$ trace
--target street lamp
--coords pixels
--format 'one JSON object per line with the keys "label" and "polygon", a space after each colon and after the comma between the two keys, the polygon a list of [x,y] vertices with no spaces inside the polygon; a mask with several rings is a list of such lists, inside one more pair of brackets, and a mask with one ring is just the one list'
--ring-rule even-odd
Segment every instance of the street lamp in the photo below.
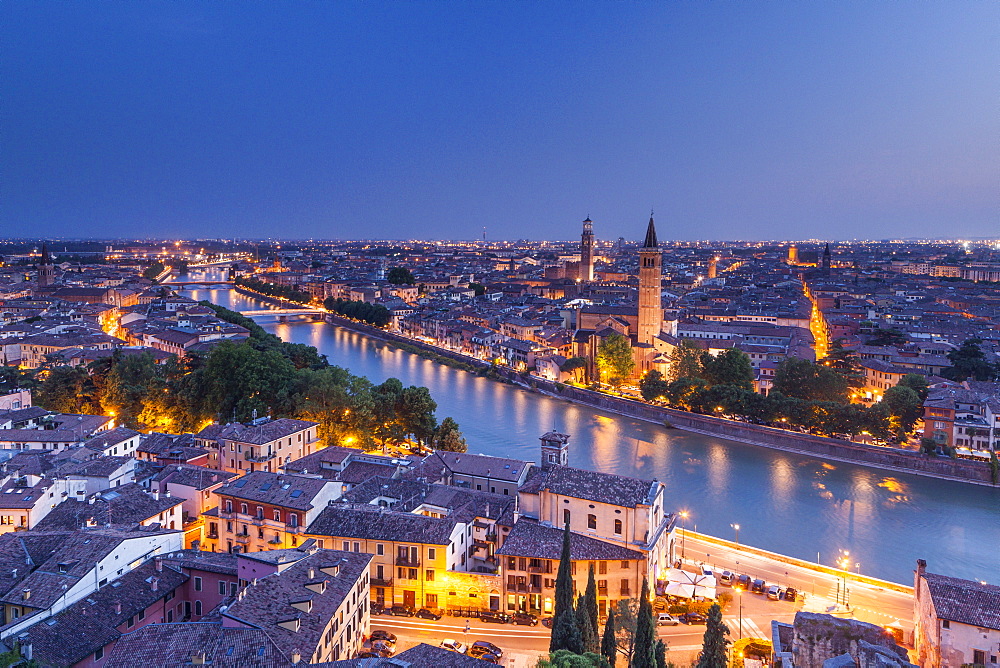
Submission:
{"label": "street lamp", "polygon": [[734,589],[737,594],[739,605],[739,638],[737,639],[742,639],[742,593],[743,591],[741,587],[735,587]]}
{"label": "street lamp", "polygon": [[685,557],[686,533],[686,521],[689,516],[689,512],[685,510],[678,513],[682,520],[682,544],[681,561],[683,561]]}
{"label": "street lamp", "polygon": [[[841,577],[843,583],[842,590],[843,605],[849,609],[849,594],[847,584],[847,576],[848,576],[851,563],[849,550],[839,550],[842,556],[837,559],[837,564],[843,573]],[[839,599],[837,602],[840,603]]]}
{"label": "street lamp", "polygon": [[731,526],[735,531],[735,541],[738,546],[739,544],[739,535],[740,525],[737,523],[731,524]]}

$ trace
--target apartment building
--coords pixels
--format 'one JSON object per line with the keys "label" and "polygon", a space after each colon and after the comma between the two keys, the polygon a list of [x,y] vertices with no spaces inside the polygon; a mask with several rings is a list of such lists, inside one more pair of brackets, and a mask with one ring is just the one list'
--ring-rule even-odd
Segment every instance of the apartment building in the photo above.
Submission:
{"label": "apartment building", "polygon": [[195,435],[195,444],[208,449],[210,453],[208,466],[238,474],[257,471],[276,472],[290,462],[311,454],[322,446],[318,438],[318,423],[309,421],[287,418],[272,419],[260,418],[248,424],[232,423],[225,425],[214,424],[206,427]]}

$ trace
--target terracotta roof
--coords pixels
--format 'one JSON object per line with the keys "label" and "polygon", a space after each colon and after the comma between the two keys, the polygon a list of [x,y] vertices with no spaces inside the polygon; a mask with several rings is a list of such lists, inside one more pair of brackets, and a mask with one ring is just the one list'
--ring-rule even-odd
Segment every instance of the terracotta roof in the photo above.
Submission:
{"label": "terracotta roof", "polygon": [[307,510],[314,508],[312,500],[328,486],[334,486],[335,483],[319,478],[259,471],[248,473],[234,481],[228,482],[216,490],[217,495],[236,499],[252,501],[296,509]]}
{"label": "terracotta roof", "polygon": [[[532,520],[520,519],[514,525],[497,554],[505,556],[518,556],[558,560],[561,556],[564,530],[542,525]],[[641,552],[629,549],[619,545],[576,533],[571,531],[570,542],[571,560],[636,560],[645,559],[645,555]]]}
{"label": "terracotta roof", "polygon": [[156,666],[160,668],[189,668],[192,664],[191,657],[197,651],[204,651],[206,655],[206,664],[215,668],[244,668],[249,665],[258,668],[288,668],[290,663],[267,633],[261,629],[245,628],[225,628],[220,623],[189,622],[150,624],[120,638],[108,657],[105,668],[132,668],[136,666]]}
{"label": "terracotta roof", "polygon": [[931,573],[924,573],[922,577],[926,581],[938,618],[996,630],[1000,630],[1000,586]]}
{"label": "terracotta roof", "polygon": [[323,510],[306,531],[310,535],[393,541],[412,541],[424,544],[441,545],[449,545],[451,535],[456,525],[456,521],[448,518],[438,518],[417,514],[387,510],[373,505],[351,506],[345,504],[329,506]]}
{"label": "terracotta roof", "polygon": [[546,468],[534,470],[520,490],[523,493],[539,494],[543,489],[554,494],[626,507],[634,507],[650,503],[659,484],[654,480],[642,480],[614,474],[556,465],[552,465]]}

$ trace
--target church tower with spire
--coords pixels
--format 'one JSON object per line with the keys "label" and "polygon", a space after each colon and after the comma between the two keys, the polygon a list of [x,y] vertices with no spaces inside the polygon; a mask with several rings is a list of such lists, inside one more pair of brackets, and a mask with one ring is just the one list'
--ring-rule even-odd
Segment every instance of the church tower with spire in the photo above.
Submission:
{"label": "church tower with spire", "polygon": [[651,213],[644,242],[639,251],[639,283],[638,306],[638,324],[637,339],[639,344],[652,344],[654,338],[661,332],[662,324],[662,254],[659,248],[652,214]]}
{"label": "church tower with spire", "polygon": [[579,277],[582,282],[590,282],[594,280],[594,237],[591,218],[588,217],[583,223],[583,230],[581,240],[581,258],[579,272]]}
{"label": "church tower with spire", "polygon": [[37,283],[39,288],[43,288],[52,285],[54,278],[54,269],[47,249],[47,245],[43,242],[40,261],[37,270],[38,276]]}
{"label": "church tower with spire", "polygon": [[824,250],[823,255],[822,253],[821,268],[822,272],[829,275],[831,268],[831,254],[830,247],[829,243],[827,243]]}

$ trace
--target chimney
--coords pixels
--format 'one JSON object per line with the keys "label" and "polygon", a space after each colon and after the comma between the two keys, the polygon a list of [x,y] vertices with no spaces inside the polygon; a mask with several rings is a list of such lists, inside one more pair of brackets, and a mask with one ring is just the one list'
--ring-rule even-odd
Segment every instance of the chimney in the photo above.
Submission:
{"label": "chimney", "polygon": [[26,588],[22,590],[22,599],[27,602],[30,598],[31,594],[31,590],[30,588]]}
{"label": "chimney", "polygon": [[159,578],[154,577],[150,580],[151,590],[155,592],[158,591]]}
{"label": "chimney", "polygon": [[153,493],[154,500],[159,500],[159,490],[154,490]]}
{"label": "chimney", "polygon": [[203,650],[198,650],[193,652],[191,656],[191,665],[206,665],[206,652]]}
{"label": "chimney", "polygon": [[158,572],[162,572],[163,568],[162,562],[162,558],[158,556],[154,557],[154,561],[155,569]]}
{"label": "chimney", "polygon": [[291,664],[295,665],[299,664],[301,660],[301,652],[297,649],[293,649],[291,656]]}
{"label": "chimney", "polygon": [[33,657],[33,646],[29,639],[29,635],[27,633],[23,633],[18,636],[18,644],[22,658],[27,661],[31,661]]}
{"label": "chimney", "polygon": [[920,596],[921,592],[920,581],[926,572],[926,560],[922,559],[917,559],[917,567],[915,571],[914,584],[914,593],[917,605],[916,607],[919,608]]}
{"label": "chimney", "polygon": [[116,601],[114,605],[115,614],[120,616],[122,608],[122,605],[120,601]]}
{"label": "chimney", "polygon": [[312,580],[313,579],[315,578],[315,569],[310,567],[308,570],[308,579]]}

